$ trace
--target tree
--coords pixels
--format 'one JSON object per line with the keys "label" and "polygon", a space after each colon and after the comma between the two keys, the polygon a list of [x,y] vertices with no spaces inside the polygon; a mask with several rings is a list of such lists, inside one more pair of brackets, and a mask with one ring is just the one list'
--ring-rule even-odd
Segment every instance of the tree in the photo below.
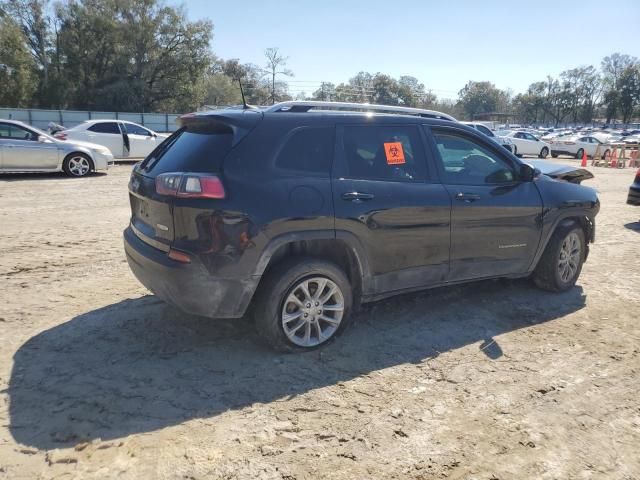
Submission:
{"label": "tree", "polygon": [[9,18],[0,16],[0,86],[0,106],[9,107],[28,107],[37,87],[37,78],[35,72],[35,63],[26,45],[26,39],[18,24]]}
{"label": "tree", "polygon": [[619,95],[618,102],[623,119],[623,123],[627,123],[631,120],[635,107],[640,104],[640,65],[634,64],[628,66],[621,72],[618,83],[619,91],[618,89]]}
{"label": "tree", "polygon": [[602,61],[601,65],[605,90],[604,97],[604,102],[606,106],[607,124],[616,117],[617,113],[621,106],[620,84],[620,80],[624,72],[627,68],[638,64],[638,58],[627,55],[615,53],[610,56],[605,57]]}
{"label": "tree", "polygon": [[[281,55],[278,48],[267,48],[264,53],[267,60],[265,70],[265,74],[271,75],[271,102],[273,105],[276,101],[277,94],[276,87],[276,75],[294,76],[291,70],[285,68],[288,58]],[[281,93],[286,93],[286,84],[279,84]]]}
{"label": "tree", "polygon": [[472,121],[477,114],[493,112],[507,108],[509,103],[509,97],[508,93],[496,88],[493,83],[486,81],[479,82],[469,81],[464,88],[459,91],[459,98],[458,102],[463,110]]}

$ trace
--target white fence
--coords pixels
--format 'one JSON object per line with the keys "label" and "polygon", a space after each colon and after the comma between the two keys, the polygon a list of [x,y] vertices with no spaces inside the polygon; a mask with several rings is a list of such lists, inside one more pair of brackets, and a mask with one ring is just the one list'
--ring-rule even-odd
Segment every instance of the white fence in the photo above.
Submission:
{"label": "white fence", "polygon": [[46,131],[49,121],[70,128],[86,120],[99,119],[113,119],[129,121],[137,123],[157,132],[173,132],[178,128],[176,122],[180,114],[144,113],[132,113],[88,111],[53,110],[31,109],[0,108],[0,119],[9,119],[21,121]]}

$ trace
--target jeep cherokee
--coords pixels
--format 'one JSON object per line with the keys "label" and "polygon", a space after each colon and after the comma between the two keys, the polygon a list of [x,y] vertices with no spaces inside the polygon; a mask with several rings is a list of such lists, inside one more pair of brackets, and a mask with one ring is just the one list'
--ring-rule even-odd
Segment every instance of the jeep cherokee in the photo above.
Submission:
{"label": "jeep cherokee", "polygon": [[409,291],[496,277],[531,277],[540,288],[560,292],[574,286],[595,234],[594,218],[600,209],[596,193],[570,176],[568,182],[541,173],[477,131],[441,113],[415,109],[320,102],[286,102],[264,109],[230,109],[182,116],[179,129],[133,169],[129,185],[132,216],[124,235],[126,256],[133,273],[153,294],[185,311],[209,317],[238,318],[250,310],[261,336],[276,349],[284,351],[306,350],[327,343],[347,326],[352,308],[362,303]]}

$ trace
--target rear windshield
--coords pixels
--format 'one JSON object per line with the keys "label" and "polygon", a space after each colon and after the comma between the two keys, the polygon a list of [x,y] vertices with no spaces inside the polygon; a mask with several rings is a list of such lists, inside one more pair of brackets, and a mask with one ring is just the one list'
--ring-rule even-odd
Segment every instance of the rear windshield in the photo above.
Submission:
{"label": "rear windshield", "polygon": [[140,169],[142,174],[154,176],[168,172],[219,172],[224,158],[232,148],[233,133],[229,127],[225,127],[199,124],[201,125],[187,125],[170,136],[147,157],[141,165]]}

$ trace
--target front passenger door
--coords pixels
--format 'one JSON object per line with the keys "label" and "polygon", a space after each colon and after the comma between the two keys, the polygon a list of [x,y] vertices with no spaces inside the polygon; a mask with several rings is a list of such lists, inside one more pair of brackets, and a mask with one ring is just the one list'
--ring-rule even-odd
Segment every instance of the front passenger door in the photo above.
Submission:
{"label": "front passenger door", "polygon": [[363,293],[369,294],[415,288],[441,283],[447,279],[449,264],[451,201],[446,190],[427,169],[423,138],[418,125],[339,125],[336,137],[336,155],[332,177],[336,232],[339,239],[342,234],[352,235],[362,245],[372,276]]}
{"label": "front passenger door", "polygon": [[456,281],[523,273],[527,272],[538,246],[541,235],[542,201],[534,181],[524,182],[519,180],[519,164],[498,147],[468,132],[452,127],[433,127],[431,131],[442,180],[452,200],[450,281]]}
{"label": "front passenger door", "polygon": [[58,167],[59,161],[58,149],[57,144],[51,141],[39,141],[39,133],[18,125],[6,123],[0,123],[1,134],[0,143],[2,146],[2,170],[11,171],[54,170]]}

